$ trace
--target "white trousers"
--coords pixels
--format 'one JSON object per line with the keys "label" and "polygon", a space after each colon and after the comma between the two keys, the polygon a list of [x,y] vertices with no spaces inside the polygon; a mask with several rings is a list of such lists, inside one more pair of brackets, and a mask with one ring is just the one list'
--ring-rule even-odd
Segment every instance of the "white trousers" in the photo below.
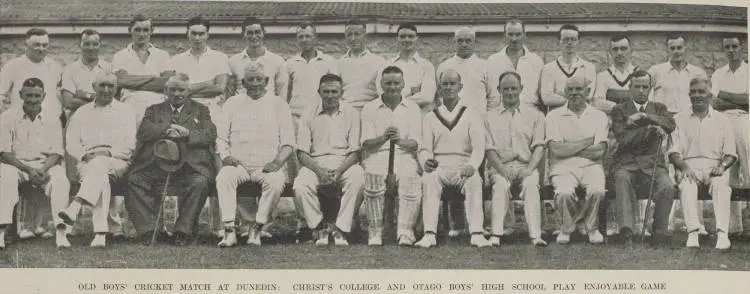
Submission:
{"label": "white trousers", "polygon": [[[81,185],[76,197],[80,198],[93,205],[92,218],[92,222],[94,233],[105,233],[109,232],[109,220],[111,207],[120,210],[118,205],[111,206],[111,191],[110,178],[118,179],[122,177],[129,166],[128,162],[115,158],[103,156],[97,156],[88,162],[78,164]],[[121,220],[114,218],[119,218],[119,211],[112,213],[113,217],[112,221],[116,224],[122,224]]]}
{"label": "white trousers", "polygon": [[[19,200],[19,196],[18,185],[29,181],[29,177],[27,173],[21,171],[14,166],[0,163],[0,225],[10,224],[13,220],[13,208]],[[57,212],[65,209],[69,198],[70,183],[67,179],[63,166],[59,165],[55,165],[48,170],[49,177],[49,181],[42,187],[46,196],[50,197],[50,203],[53,221],[56,226],[62,222],[57,215]],[[36,164],[30,162],[25,163],[35,168],[39,168],[43,165],[43,161]]]}
{"label": "white trousers", "polygon": [[[303,167],[298,174],[295,180],[293,186],[295,197],[300,205],[305,219],[309,228],[315,228],[323,219],[323,215],[317,193],[319,182],[317,175],[310,169]],[[358,165],[353,165],[347,171],[343,173],[339,184],[341,185],[343,194],[341,199],[338,213],[335,225],[341,230],[345,232],[350,232],[356,207],[357,198],[364,185],[364,170]],[[324,158],[315,160],[324,168],[335,169],[342,160],[340,159],[327,159]]]}
{"label": "white trousers", "polygon": [[226,224],[231,222],[234,225],[237,213],[237,187],[241,184],[247,182],[259,183],[263,189],[259,201],[255,221],[260,224],[267,224],[270,220],[273,211],[277,206],[285,186],[286,176],[286,169],[281,169],[272,173],[263,173],[261,168],[248,172],[244,167],[238,166],[223,166],[216,179],[217,191],[222,221]]}
{"label": "white trousers", "polygon": [[430,232],[437,233],[437,228],[440,208],[441,196],[445,186],[451,186],[458,187],[465,196],[465,204],[469,229],[470,233],[482,233],[484,217],[483,209],[482,186],[481,178],[476,171],[470,178],[461,177],[460,172],[460,167],[454,166],[439,166],[434,172],[426,173],[422,176],[423,184],[424,198],[422,208],[423,214],[424,232]]}
{"label": "white trousers", "polygon": [[[541,203],[539,191],[539,174],[536,169],[532,174],[523,179],[520,184],[521,188],[520,196],[524,202],[524,213],[528,228],[530,237],[533,239],[541,237]],[[505,218],[509,209],[514,209],[510,206],[511,192],[510,194],[511,183],[503,176],[493,172],[490,178],[492,185],[492,216],[491,220],[492,226],[491,235],[503,235]]]}
{"label": "white trousers", "polygon": [[678,186],[684,216],[688,232],[699,230],[701,225],[701,221],[699,215],[703,213],[699,208],[698,201],[698,184],[708,185],[713,202],[716,224],[716,229],[728,233],[730,213],[731,188],[729,185],[730,176],[727,170],[721,177],[710,177],[711,169],[719,164],[719,161],[698,159],[700,160],[687,160],[686,163],[694,172],[699,180],[699,184],[687,178],[682,179]]}

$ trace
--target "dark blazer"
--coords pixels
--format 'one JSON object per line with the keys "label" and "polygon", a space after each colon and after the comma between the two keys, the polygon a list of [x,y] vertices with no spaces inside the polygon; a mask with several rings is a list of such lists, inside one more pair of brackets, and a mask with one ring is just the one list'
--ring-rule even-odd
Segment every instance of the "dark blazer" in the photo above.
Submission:
{"label": "dark blazer", "polygon": [[618,167],[624,165],[630,165],[634,163],[643,171],[650,174],[654,167],[654,164],[666,168],[666,164],[664,156],[656,157],[660,147],[660,142],[657,132],[648,128],[649,125],[655,125],[661,127],[667,134],[671,134],[675,128],[675,122],[665,105],[658,102],[649,101],[643,112],[647,114],[646,118],[638,121],[635,126],[629,126],[626,124],[628,117],[638,112],[632,100],[628,100],[614,107],[611,113],[612,121],[612,128],[615,135],[618,147],[615,153],[615,159],[613,171]]}
{"label": "dark blazer", "polygon": [[[216,127],[212,121],[207,107],[188,98],[181,111],[177,124],[188,129],[190,134],[186,138],[174,139],[180,149],[180,162],[188,165],[211,180],[215,178],[216,173],[214,165],[213,150],[217,135]],[[132,173],[147,167],[156,159],[153,153],[154,142],[160,139],[167,139],[166,132],[170,125],[172,109],[168,102],[164,102],[147,107],[137,134],[137,148],[134,156]]]}

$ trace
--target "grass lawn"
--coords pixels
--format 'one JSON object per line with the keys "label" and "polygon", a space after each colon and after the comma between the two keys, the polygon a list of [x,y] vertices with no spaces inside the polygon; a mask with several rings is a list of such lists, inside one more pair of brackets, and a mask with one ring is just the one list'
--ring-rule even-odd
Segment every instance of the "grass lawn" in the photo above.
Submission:
{"label": "grass lawn", "polygon": [[[258,247],[240,246],[229,249],[220,249],[215,246],[217,241],[205,236],[199,244],[180,248],[165,244],[160,244],[150,248],[127,241],[112,244],[106,249],[92,249],[87,247],[91,239],[90,225],[84,225],[83,233],[71,239],[73,249],[57,250],[52,239],[42,240],[38,239],[13,243],[4,251],[0,253],[0,266],[8,267],[83,268],[117,268],[260,269],[498,269],[611,269],[636,270],[640,269],[663,270],[750,270],[750,244],[746,241],[735,241],[731,250],[727,252],[720,252],[713,249],[715,242],[711,237],[701,239],[703,248],[698,250],[680,249],[653,249],[648,246],[611,244],[603,245],[591,245],[582,240],[565,246],[553,244],[545,248],[533,248],[525,238],[498,248],[486,248],[480,249],[469,247],[468,237],[456,239],[443,239],[439,247],[428,250],[393,246],[369,247],[362,242],[346,247],[319,247],[309,244],[297,245],[290,241],[294,232],[294,217],[288,207],[283,208],[270,230],[277,238],[265,241],[267,246]],[[675,237],[676,242],[683,245],[687,235],[679,232]],[[208,231],[204,220],[202,227],[204,234]],[[523,228],[526,224],[520,223],[516,228]],[[518,232],[517,236],[523,236],[526,232]],[[553,237],[548,235],[548,241],[553,241]],[[709,219],[709,228],[713,225]]]}

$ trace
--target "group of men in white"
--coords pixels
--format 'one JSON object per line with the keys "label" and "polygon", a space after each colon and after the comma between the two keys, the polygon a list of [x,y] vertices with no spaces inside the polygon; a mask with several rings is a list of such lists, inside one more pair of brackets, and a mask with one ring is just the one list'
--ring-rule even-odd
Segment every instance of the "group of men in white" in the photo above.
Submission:
{"label": "group of men in white", "polygon": [[[318,50],[315,25],[305,22],[295,29],[299,53],[286,60],[264,47],[265,29],[259,19],[247,18],[242,24],[242,35],[248,47],[231,57],[207,46],[210,24],[204,17],[192,17],[186,25],[189,50],[172,56],[151,44],[152,20],[139,14],[128,26],[133,41],[114,55],[111,64],[99,58],[102,36],[94,30],[84,30],[80,38],[81,58],[63,68],[47,56],[50,36],[40,28],[27,32],[25,55],[7,62],[0,72],[0,98],[10,106],[0,117],[0,247],[5,248],[5,232],[19,198],[18,185],[27,181],[41,188],[50,199],[58,247],[71,247],[66,234],[84,205],[93,207],[94,247],[106,247],[106,233],[122,234],[119,208],[125,205],[144,243],[161,227],[153,225],[161,201],[143,181],[143,176],[128,175],[129,169],[158,168],[138,155],[143,144],[154,144],[151,152],[158,153],[156,139],[164,138],[180,142],[180,153],[191,154],[191,148],[211,150],[212,158],[191,159],[175,176],[203,182],[202,174],[212,173],[223,232],[218,247],[236,246],[240,230],[247,230],[247,244],[260,245],[264,226],[271,221],[286,184],[292,182],[300,228],[313,228],[316,245],[345,245],[360,205],[366,205],[370,246],[383,245],[383,206],[390,152],[394,152],[393,171],[398,187],[397,243],[403,246],[436,247],[441,195],[446,187],[457,188],[464,197],[471,246],[501,246],[513,185],[520,187],[531,244],[544,247],[540,186],[551,183],[559,216],[556,244],[568,244],[572,234],[579,233],[596,245],[605,241],[598,227],[598,209],[607,189],[614,189],[616,218],[620,236],[627,242],[646,225],[636,194],[637,187],[647,186],[655,204],[653,228],[648,231],[655,245],[670,245],[669,221],[674,196],[679,193],[688,231],[687,247],[698,247],[704,220],[697,197],[699,185],[708,185],[716,213],[717,249],[729,249],[730,222],[741,227],[741,208],[733,209],[729,200],[733,189],[750,189],[749,151],[747,144],[747,62],[742,60],[743,36],[724,36],[721,41],[729,63],[715,71],[710,79],[702,69],[686,62],[687,38],[678,34],[665,39],[669,60],[646,71],[632,65],[633,43],[626,35],[611,38],[608,49],[613,65],[597,74],[595,65],[578,56],[582,32],[574,25],[563,25],[558,32],[561,55],[547,65],[524,45],[525,25],[519,20],[508,20],[503,28],[507,45],[486,61],[475,54],[476,31],[460,27],[454,34],[455,55],[436,67],[417,53],[418,31],[413,24],[403,24],[395,31],[399,53],[389,60],[368,51],[366,23],[354,20],[345,25],[346,54],[338,60]],[[204,186],[191,184],[180,203],[176,245],[188,245],[195,234],[197,219],[208,192]],[[257,182],[263,189],[253,213],[238,206],[237,187],[244,182]],[[340,192],[335,220],[325,220],[318,188],[333,187]],[[492,187],[489,240],[485,231],[483,186]],[[127,203],[110,193],[110,184],[124,179],[128,186]],[[168,107],[165,123],[156,113],[161,102]],[[68,195],[71,183],[81,183],[73,202]],[[420,214],[423,233],[420,241],[415,234]],[[237,226],[238,210],[243,229]]]}

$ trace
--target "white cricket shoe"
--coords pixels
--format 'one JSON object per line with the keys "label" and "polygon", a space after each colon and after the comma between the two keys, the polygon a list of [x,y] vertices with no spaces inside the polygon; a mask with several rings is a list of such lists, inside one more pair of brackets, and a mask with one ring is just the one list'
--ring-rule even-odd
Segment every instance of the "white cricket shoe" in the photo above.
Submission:
{"label": "white cricket shoe", "polygon": [[598,231],[600,230],[594,230],[588,234],[588,238],[590,243],[593,244],[600,244],[604,243],[604,239],[603,235]]}
{"label": "white cricket shoe", "polygon": [[472,234],[470,242],[471,245],[479,248],[488,247],[490,246],[490,242],[481,234]]}
{"label": "white cricket shoe", "polygon": [[36,237],[36,233],[35,235],[34,232],[28,229],[24,229],[18,233],[19,239],[24,240],[30,239]]}
{"label": "white cricket shoe", "polygon": [[95,248],[102,248],[106,247],[106,234],[96,233],[98,234],[95,234],[94,238],[90,244],[90,247]]}
{"label": "white cricket shoe", "polygon": [[532,240],[532,245],[538,247],[545,247],[548,245],[546,241],[545,241],[541,238],[535,238],[533,239]]}
{"label": "white cricket shoe", "polygon": [[421,240],[414,244],[415,247],[426,248],[436,247],[437,243],[435,234],[429,233],[431,234],[425,234],[422,238]]}
{"label": "white cricket shoe", "polygon": [[261,246],[260,231],[256,228],[250,228],[248,238],[246,244],[251,245]]}
{"label": "white cricket shoe", "polygon": [[382,229],[370,229],[368,241],[368,246],[381,246],[382,244]]}
{"label": "white cricket shoe", "polygon": [[715,248],[721,250],[726,250],[730,248],[731,247],[731,243],[728,237],[728,234],[720,230],[717,234],[717,242]]}
{"label": "white cricket shoe", "polygon": [[70,248],[71,246],[66,234],[66,229],[62,228],[64,229],[57,229],[56,232],[56,244],[57,248]]}
{"label": "white cricket shoe", "polygon": [[564,232],[560,231],[556,238],[556,243],[559,244],[564,245],[570,243],[570,234],[562,233]]}
{"label": "white cricket shoe", "polygon": [[231,230],[220,230],[224,232],[223,238],[217,245],[218,247],[223,248],[232,247],[236,245],[237,243],[237,236],[235,231]]}
{"label": "white cricket shoe", "polygon": [[348,246],[349,244],[348,242],[342,233],[341,231],[335,230],[332,234],[334,241],[334,245],[337,246]]}
{"label": "white cricket shoe", "polygon": [[501,245],[501,240],[500,236],[491,236],[489,240],[490,246],[495,247],[500,247]]}
{"label": "white cricket shoe", "polygon": [[317,239],[315,243],[316,246],[327,246],[329,243],[329,234],[328,230],[323,229],[316,232],[317,238]]}

